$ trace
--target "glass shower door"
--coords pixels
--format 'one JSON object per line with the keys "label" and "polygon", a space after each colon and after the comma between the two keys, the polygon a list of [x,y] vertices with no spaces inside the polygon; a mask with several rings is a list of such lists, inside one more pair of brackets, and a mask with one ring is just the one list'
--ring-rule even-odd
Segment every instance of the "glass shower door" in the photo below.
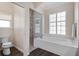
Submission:
{"label": "glass shower door", "polygon": [[42,38],[42,15],[40,13],[36,12],[34,12],[34,20],[35,28],[34,29],[35,37]]}

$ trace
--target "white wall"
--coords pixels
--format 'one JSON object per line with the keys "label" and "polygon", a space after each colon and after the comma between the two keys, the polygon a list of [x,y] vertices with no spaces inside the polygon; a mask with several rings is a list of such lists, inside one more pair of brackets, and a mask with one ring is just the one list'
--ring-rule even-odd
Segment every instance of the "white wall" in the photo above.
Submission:
{"label": "white wall", "polygon": [[26,11],[25,16],[25,28],[26,34],[25,32],[26,38],[24,46],[27,48],[25,48],[25,52],[24,55],[28,55],[30,52],[30,40],[29,42],[30,38],[30,31],[29,33],[30,29],[30,16],[29,12],[30,14],[29,8],[33,8],[33,6],[31,2],[27,2],[25,6],[25,13]]}
{"label": "white wall", "polygon": [[78,22],[77,27],[77,34],[78,38],[77,36],[78,42],[78,48],[76,54],[78,57],[79,55],[79,2],[77,2],[76,5],[77,6],[76,9],[77,9],[76,12],[77,16],[76,14],[77,24]]}
{"label": "white wall", "polygon": [[7,37],[5,36],[9,36],[9,41],[12,41],[12,7],[11,3],[7,2],[8,3],[4,2],[0,2],[0,19],[2,19],[7,20],[11,22],[11,27],[9,28],[0,28],[0,36]]}
{"label": "white wall", "polygon": [[[15,16],[16,14],[14,22],[15,28],[16,33],[15,31],[16,35],[14,33],[14,38],[16,38],[14,41],[16,47],[24,53],[24,55],[28,55],[30,51],[29,48],[30,50],[29,46],[30,42],[29,44],[29,39],[30,35],[29,37],[30,33],[29,30],[30,32],[30,19],[29,8],[33,8],[33,7],[32,3],[26,2],[26,3],[20,2],[16,3],[17,4],[23,7],[24,7],[25,13],[25,15],[22,15],[24,14],[20,12],[23,12],[21,8],[16,6],[15,7]],[[23,18],[18,18],[21,17]],[[25,20],[24,18],[25,16]],[[20,9],[21,9],[21,10],[20,11]],[[19,15],[19,13],[20,13],[20,14]],[[16,18],[16,16],[17,16],[17,17]],[[16,19],[17,19],[17,20],[16,21]],[[20,19],[20,20],[19,21],[19,19]],[[16,25],[17,25],[17,26],[16,27]]]}
{"label": "white wall", "polygon": [[24,53],[24,49],[23,51],[24,48],[24,44],[25,36],[25,12],[24,8],[20,7],[16,5],[13,5],[14,9],[14,46],[18,48],[19,49]]}

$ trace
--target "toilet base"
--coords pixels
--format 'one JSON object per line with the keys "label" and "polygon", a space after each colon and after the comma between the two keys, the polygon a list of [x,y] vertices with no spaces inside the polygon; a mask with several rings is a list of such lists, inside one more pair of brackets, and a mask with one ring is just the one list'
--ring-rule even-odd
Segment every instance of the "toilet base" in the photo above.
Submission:
{"label": "toilet base", "polygon": [[11,54],[10,49],[11,48],[4,48],[3,51],[3,55],[7,55],[6,56]]}

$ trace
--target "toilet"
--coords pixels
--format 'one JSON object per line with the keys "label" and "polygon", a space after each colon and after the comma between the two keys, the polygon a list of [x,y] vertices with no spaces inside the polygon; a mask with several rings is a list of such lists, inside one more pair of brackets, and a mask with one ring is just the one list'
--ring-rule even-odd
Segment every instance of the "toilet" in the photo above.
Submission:
{"label": "toilet", "polygon": [[2,41],[2,45],[3,55],[10,55],[11,53],[10,48],[12,47],[12,43],[8,41],[8,38],[3,38]]}
{"label": "toilet", "polygon": [[10,55],[11,52],[10,51],[11,46],[12,48],[12,43],[10,42],[5,42],[7,43],[2,43],[3,54],[6,55]]}

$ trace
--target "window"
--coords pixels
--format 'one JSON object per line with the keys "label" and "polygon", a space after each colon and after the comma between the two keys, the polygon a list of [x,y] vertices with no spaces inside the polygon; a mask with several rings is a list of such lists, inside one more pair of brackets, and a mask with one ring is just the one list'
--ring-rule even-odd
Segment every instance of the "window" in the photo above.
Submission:
{"label": "window", "polygon": [[10,21],[2,20],[0,20],[0,27],[10,27]]}
{"label": "window", "polygon": [[66,20],[65,22],[66,18],[66,12],[59,12],[61,13],[51,14],[49,16],[49,34],[58,34],[65,35],[66,33],[65,34],[66,24]]}
{"label": "window", "polygon": [[[49,33],[52,34],[56,34],[56,14],[53,14],[49,16],[49,20],[50,18],[49,23]],[[53,19],[53,20],[52,21],[52,19]]]}
{"label": "window", "polygon": [[0,13],[0,28],[10,28],[11,24],[11,21],[9,20],[12,20],[12,15],[10,14]]}

